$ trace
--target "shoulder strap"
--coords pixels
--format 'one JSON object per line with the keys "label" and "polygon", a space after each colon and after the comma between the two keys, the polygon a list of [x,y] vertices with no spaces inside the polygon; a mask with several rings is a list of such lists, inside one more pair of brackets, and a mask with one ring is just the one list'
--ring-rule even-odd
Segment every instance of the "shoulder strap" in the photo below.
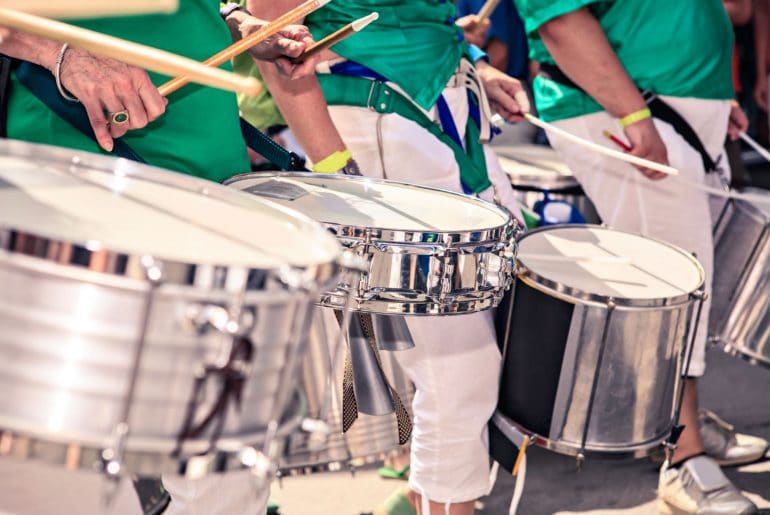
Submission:
{"label": "shoulder strap", "polygon": [[304,158],[303,159],[295,153],[289,151],[275,142],[273,139],[248,123],[245,119],[241,118],[240,121],[241,130],[245,141],[248,147],[262,155],[269,161],[277,166],[282,170],[289,171],[306,171]]}
{"label": "shoulder strap", "polygon": [[10,95],[11,81],[11,74],[14,63],[13,59],[4,55],[0,55],[0,138],[7,138],[7,123],[8,103]]}
{"label": "shoulder strap", "polygon": [[[708,153],[699,137],[691,126],[677,111],[655,94],[647,90],[641,92],[653,116],[653,117],[670,124],[679,135],[694,149],[700,154],[705,172],[714,172],[718,166]],[[572,81],[557,65],[549,63],[540,63],[540,74],[547,78],[565,86],[585,92],[582,88]]]}

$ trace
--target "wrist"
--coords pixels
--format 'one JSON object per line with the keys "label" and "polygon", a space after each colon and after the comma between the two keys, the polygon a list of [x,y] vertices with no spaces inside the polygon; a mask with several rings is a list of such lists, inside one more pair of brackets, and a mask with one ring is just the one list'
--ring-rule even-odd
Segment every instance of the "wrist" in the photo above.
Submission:
{"label": "wrist", "polygon": [[650,122],[652,118],[652,114],[649,108],[646,105],[643,107],[624,114],[619,119],[620,126],[624,129],[641,122]]}

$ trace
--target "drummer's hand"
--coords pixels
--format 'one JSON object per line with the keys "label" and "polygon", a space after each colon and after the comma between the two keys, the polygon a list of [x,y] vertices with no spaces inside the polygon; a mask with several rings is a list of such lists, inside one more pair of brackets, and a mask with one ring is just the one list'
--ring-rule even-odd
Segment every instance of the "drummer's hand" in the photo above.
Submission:
{"label": "drummer's hand", "polygon": [[[298,57],[309,47],[314,43],[312,36],[306,26],[299,25],[290,25],[250,49],[250,53],[254,59],[273,62],[282,74],[294,79],[314,74],[316,65],[320,60],[319,56],[315,56],[305,61],[295,64],[290,59]],[[245,37],[259,30],[265,22],[254,18],[242,22],[240,26],[241,36]]]}
{"label": "drummer's hand", "polygon": [[481,22],[476,14],[470,14],[457,19],[455,23],[463,30],[464,38],[467,42],[480,48],[484,47],[486,42],[487,33],[491,25],[489,19],[485,19]]}
{"label": "drummer's hand", "polygon": [[[667,150],[654,124],[652,118],[648,118],[625,127],[624,132],[632,148],[628,153],[635,156],[659,163],[664,165],[668,165]],[[667,177],[667,174],[645,168],[637,167],[646,177],[652,180],[659,180]]]}
{"label": "drummer's hand", "polygon": [[476,63],[477,74],[487,94],[491,109],[510,122],[522,121],[524,113],[528,113],[530,109],[529,101],[525,90],[520,81],[495,68],[482,60]]}
{"label": "drummer's hand", "polygon": [[[167,100],[161,96],[145,71],[109,58],[98,56],[77,48],[70,47],[66,52],[61,67],[61,78],[62,86],[82,103],[86,110],[98,144],[108,152],[113,150],[113,138],[120,138],[129,130],[143,128],[163,114],[166,108]],[[111,114],[126,110],[128,114],[128,121],[120,124],[111,123]]]}
{"label": "drummer's hand", "polygon": [[749,128],[749,123],[746,115],[736,100],[731,100],[731,109],[728,124],[728,133],[729,137],[733,142],[740,138],[740,133],[744,132]]}

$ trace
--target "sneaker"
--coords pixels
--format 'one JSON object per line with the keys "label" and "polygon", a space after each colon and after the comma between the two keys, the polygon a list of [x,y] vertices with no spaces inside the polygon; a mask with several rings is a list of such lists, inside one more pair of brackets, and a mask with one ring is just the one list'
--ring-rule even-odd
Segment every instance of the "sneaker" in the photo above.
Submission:
{"label": "sneaker", "polygon": [[712,457],[721,466],[743,465],[754,462],[763,458],[770,445],[765,439],[758,437],[734,432],[734,427],[723,420],[709,410],[699,410],[699,427],[704,446],[705,453]]}
{"label": "sneaker", "polygon": [[686,460],[679,468],[668,468],[665,463],[660,474],[658,492],[659,513],[667,515],[747,515],[758,514],[758,508],[738,490],[727,478],[713,459],[703,454]]}

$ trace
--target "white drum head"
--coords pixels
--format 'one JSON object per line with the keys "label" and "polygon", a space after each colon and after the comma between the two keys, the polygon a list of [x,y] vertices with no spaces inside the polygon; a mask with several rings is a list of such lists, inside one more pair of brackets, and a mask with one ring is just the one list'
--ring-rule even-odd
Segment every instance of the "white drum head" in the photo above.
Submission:
{"label": "white drum head", "polygon": [[503,169],[511,178],[512,184],[516,186],[550,190],[577,186],[578,183],[572,172],[551,147],[542,145],[523,144],[512,146],[495,146],[494,149],[498,156],[499,161]]}
{"label": "white drum head", "polygon": [[338,242],[319,225],[305,217],[273,204],[216,184],[122,160],[17,142],[7,142],[0,149],[0,227],[83,246],[91,250],[106,250],[131,255],[150,255],[157,259],[188,264],[209,264],[269,269],[289,264],[297,266],[332,262],[340,251]]}
{"label": "white drum head", "polygon": [[234,180],[231,184],[242,190],[269,198],[323,223],[349,226],[378,228],[397,231],[434,232],[459,232],[492,229],[503,226],[511,221],[507,212],[485,201],[451,192],[388,181],[344,176],[316,174],[272,174],[266,175],[252,174]]}
{"label": "white drum head", "polygon": [[532,272],[534,281],[558,285],[558,289],[580,297],[589,296],[618,299],[639,300],[669,299],[688,295],[698,289],[704,282],[704,271],[692,256],[673,246],[635,234],[594,226],[559,226],[535,231],[520,239],[518,259],[525,269],[523,273]]}

